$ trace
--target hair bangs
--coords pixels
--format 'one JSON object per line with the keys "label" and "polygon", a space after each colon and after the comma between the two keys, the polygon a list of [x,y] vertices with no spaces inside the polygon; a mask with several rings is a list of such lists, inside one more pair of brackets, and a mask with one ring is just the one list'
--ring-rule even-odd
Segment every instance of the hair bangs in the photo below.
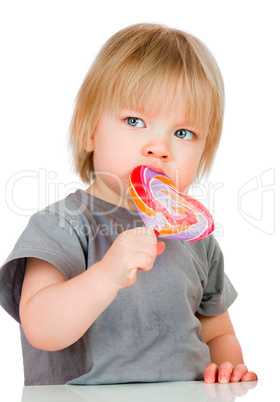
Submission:
{"label": "hair bangs", "polygon": [[129,109],[139,111],[157,112],[159,110],[167,110],[179,103],[184,104],[187,115],[191,125],[199,128],[204,131],[209,123],[211,112],[209,107],[212,101],[213,95],[208,82],[204,77],[198,77],[185,71],[184,66],[181,66],[181,70],[176,71],[167,69],[160,71],[151,71],[143,73],[139,68],[132,68],[124,69],[121,74],[117,75],[114,82],[111,82],[111,88],[107,90],[108,97],[104,103],[107,110],[112,113],[118,113],[123,109]]}

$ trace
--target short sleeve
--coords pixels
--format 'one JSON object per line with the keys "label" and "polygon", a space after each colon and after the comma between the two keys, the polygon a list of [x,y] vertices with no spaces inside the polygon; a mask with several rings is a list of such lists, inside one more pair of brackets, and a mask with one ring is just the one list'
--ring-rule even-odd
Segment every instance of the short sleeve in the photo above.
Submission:
{"label": "short sleeve", "polygon": [[218,243],[215,238],[211,236],[208,249],[208,276],[205,285],[201,302],[197,311],[202,315],[207,316],[215,316],[221,314],[226,311],[235,300],[237,296],[237,293],[234,287],[224,271],[224,259],[222,251]]}
{"label": "short sleeve", "polygon": [[39,212],[31,217],[27,226],[18,240],[13,250],[1,268],[0,273],[0,305],[15,319],[20,323],[19,310],[19,305],[23,280],[25,271],[26,259],[29,257],[35,257],[49,262],[58,268],[69,279],[73,278],[86,269],[85,255],[77,233],[66,219],[55,213],[45,210]]}

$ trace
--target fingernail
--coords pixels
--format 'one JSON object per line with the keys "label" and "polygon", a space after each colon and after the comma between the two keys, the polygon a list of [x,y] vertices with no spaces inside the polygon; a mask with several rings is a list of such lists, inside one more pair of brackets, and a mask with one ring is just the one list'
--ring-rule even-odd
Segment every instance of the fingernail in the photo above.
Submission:
{"label": "fingernail", "polygon": [[244,376],[243,374],[242,381],[247,381],[248,380],[248,376],[247,372]]}
{"label": "fingernail", "polygon": [[228,383],[228,379],[226,377],[222,377],[220,378],[219,379],[219,383],[225,384]]}

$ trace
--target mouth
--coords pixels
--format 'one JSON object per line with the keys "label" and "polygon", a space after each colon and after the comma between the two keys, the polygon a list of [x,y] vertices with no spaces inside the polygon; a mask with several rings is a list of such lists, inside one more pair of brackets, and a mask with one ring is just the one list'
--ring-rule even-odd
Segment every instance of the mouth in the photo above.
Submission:
{"label": "mouth", "polygon": [[160,173],[166,175],[163,169],[157,166],[153,165],[146,165],[146,167],[153,171],[157,173]]}

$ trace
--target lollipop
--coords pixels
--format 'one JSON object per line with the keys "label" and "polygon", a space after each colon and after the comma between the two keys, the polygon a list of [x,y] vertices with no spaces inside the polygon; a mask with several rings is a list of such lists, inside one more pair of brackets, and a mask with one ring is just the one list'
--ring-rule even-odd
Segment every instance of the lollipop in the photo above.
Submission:
{"label": "lollipop", "polygon": [[153,227],[156,235],[159,236],[172,239],[186,240],[190,242],[196,241],[202,239],[211,233],[214,229],[214,224],[212,216],[206,208],[198,201],[186,194],[179,192],[173,183],[168,177],[161,173],[157,173],[145,166],[138,166],[132,172],[129,178],[130,189],[132,198],[141,217],[144,223],[148,227]]}

